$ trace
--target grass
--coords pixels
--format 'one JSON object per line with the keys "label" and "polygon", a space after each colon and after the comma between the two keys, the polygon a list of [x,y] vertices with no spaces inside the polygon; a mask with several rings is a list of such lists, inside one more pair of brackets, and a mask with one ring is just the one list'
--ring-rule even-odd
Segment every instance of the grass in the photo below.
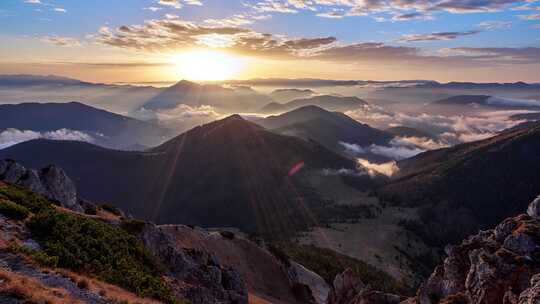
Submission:
{"label": "grass", "polygon": [[82,303],[82,302],[70,296],[68,292],[62,289],[54,288],[44,285],[36,279],[14,273],[0,268],[0,280],[3,282],[0,285],[0,295],[6,296],[10,298],[17,299],[22,303],[43,303],[66,304]]}
{"label": "grass", "polygon": [[341,273],[349,267],[364,283],[369,284],[377,290],[391,293],[402,294],[409,294],[411,288],[402,282],[398,281],[388,274],[364,262],[351,257],[346,256],[329,249],[320,248],[310,245],[300,245],[289,243],[275,246],[270,250],[278,253],[282,260],[284,255],[297,262],[318,274],[330,284],[332,284],[335,276]]}

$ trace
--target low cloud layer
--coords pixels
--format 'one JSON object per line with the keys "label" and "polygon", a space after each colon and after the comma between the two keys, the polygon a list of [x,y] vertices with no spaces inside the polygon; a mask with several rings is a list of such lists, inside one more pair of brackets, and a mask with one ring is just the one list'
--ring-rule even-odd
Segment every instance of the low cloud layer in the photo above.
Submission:
{"label": "low cloud layer", "polygon": [[28,130],[23,130],[13,129],[9,128],[11,129],[6,129],[0,132],[0,149],[3,149],[19,143],[35,139],[43,138],[47,139],[56,140],[68,140],[89,142],[93,142],[94,138],[90,135],[79,131],[67,129],[61,129],[53,131],[45,132],[39,132]]}
{"label": "low cloud layer", "polygon": [[384,175],[390,177],[397,173],[399,169],[396,162],[394,161],[389,162],[381,164],[372,163],[365,159],[359,158],[357,160],[361,167],[365,168],[365,169],[368,173],[370,176],[374,177],[378,175]]}
{"label": "low cloud layer", "polygon": [[380,107],[374,106],[367,106],[357,110],[345,112],[347,115],[359,121],[381,129],[397,126],[404,126],[409,127],[432,134],[437,138],[431,142],[425,138],[424,140],[400,138],[401,141],[405,140],[415,144],[423,149],[430,149],[453,145],[489,137],[494,135],[503,130],[514,126],[522,122],[509,118],[518,111],[499,111],[487,112],[472,116],[453,116],[433,115],[425,114],[411,115],[403,113],[387,111]]}

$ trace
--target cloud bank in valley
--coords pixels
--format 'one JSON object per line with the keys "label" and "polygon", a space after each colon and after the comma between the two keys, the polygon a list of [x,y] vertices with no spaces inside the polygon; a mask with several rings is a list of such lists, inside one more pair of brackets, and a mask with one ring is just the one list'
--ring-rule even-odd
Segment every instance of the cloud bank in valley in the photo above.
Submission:
{"label": "cloud bank in valley", "polygon": [[6,129],[0,132],[0,150],[17,144],[23,142],[27,141],[41,138],[55,140],[68,140],[90,142],[94,142],[94,138],[90,135],[86,133],[80,131],[67,129],[60,129],[53,131],[43,132],[39,132],[28,130],[21,130],[15,129],[9,128],[11,129]]}

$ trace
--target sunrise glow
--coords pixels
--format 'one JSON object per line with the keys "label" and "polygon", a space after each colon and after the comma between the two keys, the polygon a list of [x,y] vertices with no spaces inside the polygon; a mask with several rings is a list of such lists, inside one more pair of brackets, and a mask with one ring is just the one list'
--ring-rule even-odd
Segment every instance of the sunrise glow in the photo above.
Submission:
{"label": "sunrise glow", "polygon": [[234,78],[245,69],[247,63],[247,59],[222,52],[203,49],[194,50],[179,54],[173,57],[173,62],[181,77],[189,80],[210,81],[230,79]]}

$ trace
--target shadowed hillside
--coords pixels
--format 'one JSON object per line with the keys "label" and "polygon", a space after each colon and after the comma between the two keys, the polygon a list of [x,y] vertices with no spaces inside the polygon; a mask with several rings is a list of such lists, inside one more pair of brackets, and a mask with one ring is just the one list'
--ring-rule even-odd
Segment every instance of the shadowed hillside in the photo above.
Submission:
{"label": "shadowed hillside", "polygon": [[309,214],[303,198],[305,189],[297,185],[302,181],[292,174],[298,171],[327,168],[355,168],[354,162],[333,153],[313,142],[272,133],[235,115],[191,130],[160,146],[146,152],[123,152],[104,149],[86,143],[39,140],[23,143],[1,151],[0,158],[13,158],[28,166],[39,167],[45,164],[54,163],[64,168],[74,180],[83,196],[94,201],[108,201],[137,216],[163,223],[183,223],[207,226],[236,226],[249,232],[270,233],[287,233],[313,224],[314,220]]}

